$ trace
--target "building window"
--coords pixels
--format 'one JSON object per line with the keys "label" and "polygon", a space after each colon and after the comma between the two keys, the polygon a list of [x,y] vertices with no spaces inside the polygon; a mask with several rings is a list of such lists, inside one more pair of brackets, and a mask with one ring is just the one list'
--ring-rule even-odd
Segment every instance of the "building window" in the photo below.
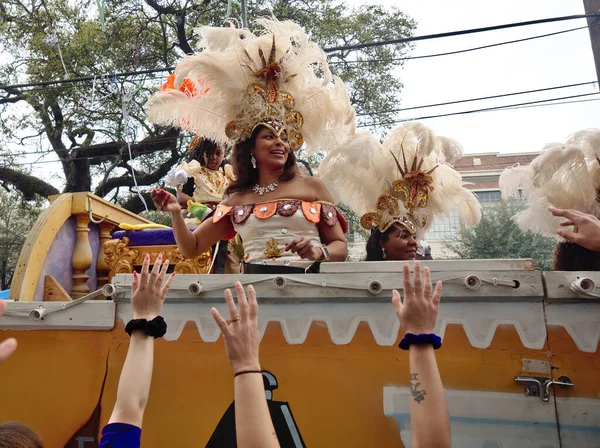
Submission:
{"label": "building window", "polygon": [[461,224],[459,215],[457,210],[453,209],[450,214],[450,217],[444,217],[436,219],[432,227],[424,236],[425,241],[434,241],[443,240],[458,235],[461,230]]}
{"label": "building window", "polygon": [[480,191],[475,193],[480,203],[484,206],[489,204],[493,204],[497,203],[501,201],[501,191]]}

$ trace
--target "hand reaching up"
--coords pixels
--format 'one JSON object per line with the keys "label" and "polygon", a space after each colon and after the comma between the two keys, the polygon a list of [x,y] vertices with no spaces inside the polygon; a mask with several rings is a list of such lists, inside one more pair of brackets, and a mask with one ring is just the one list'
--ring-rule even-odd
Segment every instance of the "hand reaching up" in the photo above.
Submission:
{"label": "hand reaching up", "polygon": [[164,284],[163,283],[169,264],[169,259],[162,263],[162,253],[156,259],[154,266],[149,274],[150,255],[146,255],[142,265],[141,274],[134,273],[134,279],[132,284],[131,303],[134,319],[145,319],[149,321],[158,316],[162,308],[168,290],[173,280],[175,273],[172,273]]}
{"label": "hand reaching up", "polygon": [[[13,354],[17,347],[17,342],[15,338],[10,338],[0,343],[0,363],[4,362],[7,359]],[[6,302],[0,299],[0,317],[4,314],[6,307]]]}
{"label": "hand reaching up", "polygon": [[235,374],[244,371],[260,371],[259,352],[259,344],[260,340],[258,328],[258,305],[254,288],[250,285],[248,289],[248,300],[243,287],[240,282],[236,282],[235,287],[239,309],[237,308],[230,290],[225,290],[225,299],[230,313],[230,321],[226,322],[215,307],[211,311],[214,319],[223,334],[227,355]]}
{"label": "hand reaching up", "polygon": [[421,273],[420,261],[414,261],[414,282],[411,282],[409,265],[404,263],[403,268],[404,303],[402,303],[398,291],[394,290],[392,301],[402,329],[407,333],[420,334],[427,334],[432,333],[436,325],[440,300],[442,291],[442,282],[437,282],[434,292],[432,289],[432,285],[430,272],[428,267],[424,267],[423,276]]}

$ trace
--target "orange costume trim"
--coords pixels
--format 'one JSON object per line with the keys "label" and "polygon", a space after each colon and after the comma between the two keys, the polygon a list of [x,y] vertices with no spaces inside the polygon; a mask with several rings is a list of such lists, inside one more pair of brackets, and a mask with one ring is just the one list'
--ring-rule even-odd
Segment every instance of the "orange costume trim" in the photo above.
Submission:
{"label": "orange costume trim", "polygon": [[[218,205],[213,216],[213,223],[217,223],[223,220],[226,216],[237,215],[233,218],[237,224],[242,224],[252,213],[259,219],[267,219],[275,215],[279,209],[286,207],[290,207],[289,201],[300,202],[303,214],[308,221],[317,224],[322,222],[330,227],[334,226],[339,222],[345,234],[348,228],[347,221],[335,207],[334,205],[326,202],[311,202],[285,199],[281,199],[276,201],[238,206]],[[279,214],[283,216],[288,216],[281,213]],[[227,237],[232,238],[232,234]]]}

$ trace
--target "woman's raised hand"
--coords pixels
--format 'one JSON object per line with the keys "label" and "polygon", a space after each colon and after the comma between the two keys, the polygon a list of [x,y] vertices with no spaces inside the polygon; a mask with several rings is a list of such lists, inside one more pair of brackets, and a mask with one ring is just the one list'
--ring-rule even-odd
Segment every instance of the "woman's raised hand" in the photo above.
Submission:
{"label": "woman's raised hand", "polygon": [[152,199],[155,206],[157,210],[172,213],[181,213],[181,207],[177,200],[175,196],[168,192],[162,189],[154,189],[152,193]]}

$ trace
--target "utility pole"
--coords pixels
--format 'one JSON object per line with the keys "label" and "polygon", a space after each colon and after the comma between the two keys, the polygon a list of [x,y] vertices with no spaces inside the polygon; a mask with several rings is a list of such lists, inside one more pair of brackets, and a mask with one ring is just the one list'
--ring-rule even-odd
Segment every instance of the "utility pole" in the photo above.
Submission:
{"label": "utility pole", "polygon": [[[597,76],[597,80],[600,84],[600,17],[590,17],[587,18],[592,49],[594,57]],[[600,13],[600,0],[583,0],[585,10],[585,14]]]}
{"label": "utility pole", "polygon": [[[241,0],[242,25],[244,29],[248,29],[247,18],[247,0]],[[597,66],[600,65],[600,59],[599,59],[597,59]],[[599,44],[599,58],[600,58],[600,42]]]}

